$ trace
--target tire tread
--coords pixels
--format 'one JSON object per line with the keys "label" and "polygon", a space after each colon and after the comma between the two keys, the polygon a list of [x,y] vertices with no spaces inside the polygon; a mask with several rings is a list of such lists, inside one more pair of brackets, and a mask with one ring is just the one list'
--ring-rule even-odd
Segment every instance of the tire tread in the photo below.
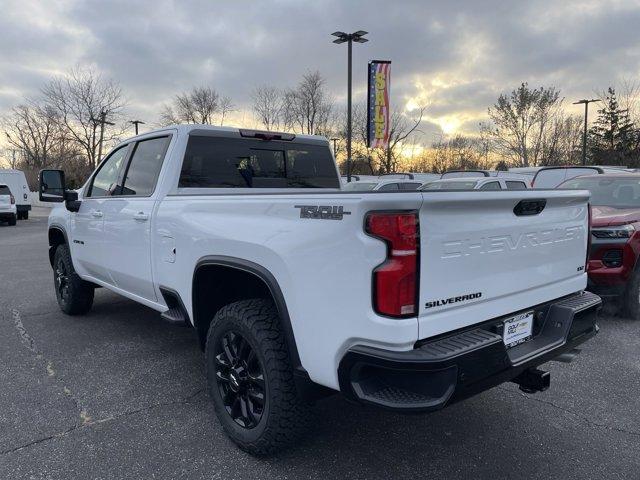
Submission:
{"label": "tire tread", "polygon": [[[299,439],[311,422],[311,414],[310,405],[300,399],[294,381],[293,372],[285,339],[280,326],[277,310],[271,301],[263,299],[252,299],[232,303],[219,310],[211,323],[207,340],[207,351],[213,351],[213,345],[209,345],[216,327],[223,321],[230,319],[242,323],[251,333],[258,344],[264,361],[263,366],[265,377],[269,379],[269,415],[264,433],[254,441],[246,441],[236,435],[235,431],[222,422],[224,428],[228,435],[244,450],[255,455],[269,455],[289,446]],[[209,387],[214,395],[213,389],[218,387],[213,379],[213,372],[209,372]],[[225,410],[221,411],[215,402],[217,416],[228,415]]]}

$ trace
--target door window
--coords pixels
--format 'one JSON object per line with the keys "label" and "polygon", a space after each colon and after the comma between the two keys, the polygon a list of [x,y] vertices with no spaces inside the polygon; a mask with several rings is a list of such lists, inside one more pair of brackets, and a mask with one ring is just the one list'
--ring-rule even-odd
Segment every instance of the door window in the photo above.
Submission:
{"label": "door window", "polygon": [[165,136],[141,141],[137,143],[128,166],[122,188],[118,194],[132,196],[150,196],[154,191],[162,164],[169,142],[170,137]]}
{"label": "door window", "polygon": [[493,181],[485,184],[480,187],[480,190],[499,190],[501,189],[500,185],[498,181]]}
{"label": "door window", "polygon": [[527,190],[526,186],[524,182],[516,181],[506,181],[506,185],[508,190]]}
{"label": "door window", "polygon": [[122,166],[128,150],[128,144],[119,148],[112,153],[102,165],[94,177],[87,194],[87,197],[101,197],[108,196],[114,193],[116,189],[117,183]]}
{"label": "door window", "polygon": [[388,191],[395,190],[393,191],[399,190],[399,188],[398,183],[391,183],[383,185],[377,190],[384,191]]}

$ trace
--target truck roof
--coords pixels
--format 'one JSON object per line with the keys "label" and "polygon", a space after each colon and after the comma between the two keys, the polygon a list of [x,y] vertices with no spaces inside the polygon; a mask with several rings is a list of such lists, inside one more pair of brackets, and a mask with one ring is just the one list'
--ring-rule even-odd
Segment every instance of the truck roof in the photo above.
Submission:
{"label": "truck roof", "polygon": [[236,127],[217,126],[201,124],[175,124],[143,133],[125,140],[124,142],[139,138],[142,138],[169,130],[177,130],[179,134],[188,135],[195,135],[212,136],[232,138],[250,138],[247,133],[254,132],[261,134],[288,135],[294,135],[293,139],[285,140],[293,143],[318,144],[328,144],[329,142],[326,137],[318,135],[312,135],[294,134],[283,132],[261,130]]}

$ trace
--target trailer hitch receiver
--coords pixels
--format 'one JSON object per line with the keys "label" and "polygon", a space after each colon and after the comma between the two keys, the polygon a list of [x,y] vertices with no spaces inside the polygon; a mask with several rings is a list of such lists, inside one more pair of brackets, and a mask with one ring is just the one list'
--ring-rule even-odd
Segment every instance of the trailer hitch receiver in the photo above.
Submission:
{"label": "trailer hitch receiver", "polygon": [[526,393],[532,393],[544,391],[548,389],[550,385],[550,373],[536,368],[531,368],[526,370],[512,380],[514,383],[518,384],[520,390]]}

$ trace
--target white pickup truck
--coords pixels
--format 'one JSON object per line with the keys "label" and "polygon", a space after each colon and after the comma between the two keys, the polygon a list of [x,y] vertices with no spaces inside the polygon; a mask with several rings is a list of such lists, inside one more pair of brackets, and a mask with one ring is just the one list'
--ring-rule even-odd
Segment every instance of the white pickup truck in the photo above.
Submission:
{"label": "white pickup truck", "polygon": [[336,390],[354,402],[405,412],[433,411],[509,380],[531,393],[549,387],[549,374],[536,367],[552,359],[570,360],[577,346],[595,334],[600,298],[585,291],[589,215],[589,192],[556,190],[344,192],[326,138],[195,125],[171,127],[131,138],[112,150],[79,191],[66,191],[63,172],[54,169],[40,172],[40,200],[59,203],[50,214],[48,232],[57,299],[65,314],[85,314],[92,306],[94,288],[100,285],[160,312],[165,320],[194,327],[205,354],[210,394],[222,426],[235,443],[255,454],[268,454],[294,441],[307,423],[311,401]]}

